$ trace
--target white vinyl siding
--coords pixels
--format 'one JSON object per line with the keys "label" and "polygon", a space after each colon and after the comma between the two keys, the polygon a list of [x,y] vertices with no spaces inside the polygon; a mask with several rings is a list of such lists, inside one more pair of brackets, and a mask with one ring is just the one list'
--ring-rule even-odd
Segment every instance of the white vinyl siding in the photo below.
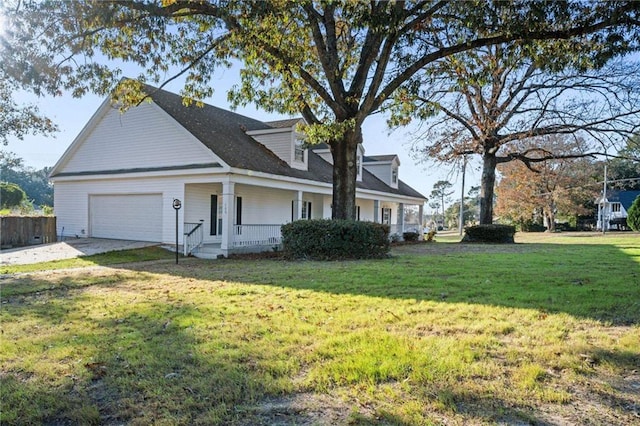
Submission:
{"label": "white vinyl siding", "polygon": [[319,149],[313,151],[329,164],[333,164],[333,160],[332,155],[329,149]]}
{"label": "white vinyl siding", "polygon": [[184,212],[185,222],[194,223],[199,223],[202,219],[203,223],[203,230],[204,242],[208,243],[220,241],[220,236],[210,235],[211,223],[211,195],[215,194],[220,196],[218,200],[221,206],[222,184],[188,184],[185,189],[185,195]]}
{"label": "white vinyl siding", "polygon": [[289,164],[292,162],[292,150],[293,146],[292,131],[282,132],[257,135],[251,136],[270,150],[280,158]]}
{"label": "white vinyl siding", "polygon": [[[391,161],[368,161],[363,164],[364,168],[390,187],[398,189],[398,175],[399,163],[396,157]],[[394,174],[394,168],[395,170],[395,177]]]}
{"label": "white vinyl siding", "polygon": [[387,162],[388,163],[363,163],[364,168],[390,187],[391,183],[391,164]]}
{"label": "white vinyl siding", "polygon": [[302,162],[296,158],[296,136],[294,132],[290,130],[285,131],[269,132],[261,134],[257,131],[249,133],[252,137],[274,153],[293,168],[303,170],[307,170],[307,155],[306,150],[302,150],[303,158]]}
{"label": "white vinyl siding", "polygon": [[243,224],[283,224],[291,221],[291,205],[292,201],[295,197],[295,192],[286,190],[281,190],[237,184],[235,188],[235,195],[242,197],[242,218]]}
{"label": "white vinyl siding", "polygon": [[122,114],[116,109],[107,112],[83,143],[78,146],[73,154],[58,172],[76,172],[133,169],[155,167],[163,167],[220,162],[214,154],[155,105],[145,103]]}
{"label": "white vinyl siding", "polygon": [[374,221],[374,200],[357,199],[356,202],[357,205],[360,206],[360,221]]}
{"label": "white vinyl siding", "polygon": [[183,207],[179,212],[179,234],[182,235],[183,214],[186,209],[184,197],[184,185],[185,175],[176,177],[112,179],[74,181],[56,181],[54,185],[54,208],[57,219],[57,233],[65,237],[74,236],[84,237],[89,236],[89,202],[90,196],[105,195],[161,194],[162,198],[162,225],[161,242],[170,243],[175,241],[175,211],[172,207],[173,198],[177,198],[183,201]]}
{"label": "white vinyl siding", "polygon": [[134,194],[118,195],[89,195],[89,232],[91,237],[143,241],[162,242],[162,194]]}

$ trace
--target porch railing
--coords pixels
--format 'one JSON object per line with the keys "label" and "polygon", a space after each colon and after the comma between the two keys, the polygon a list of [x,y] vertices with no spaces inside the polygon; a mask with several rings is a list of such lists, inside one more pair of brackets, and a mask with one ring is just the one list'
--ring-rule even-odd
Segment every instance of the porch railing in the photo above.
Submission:
{"label": "porch railing", "polygon": [[188,256],[198,247],[203,244],[203,220],[198,223],[184,223],[184,233],[183,244],[184,256]]}
{"label": "porch railing", "polygon": [[282,240],[281,233],[281,225],[277,224],[274,225],[270,224],[250,224],[244,225],[234,225],[233,247],[270,246],[274,246],[280,244]]}

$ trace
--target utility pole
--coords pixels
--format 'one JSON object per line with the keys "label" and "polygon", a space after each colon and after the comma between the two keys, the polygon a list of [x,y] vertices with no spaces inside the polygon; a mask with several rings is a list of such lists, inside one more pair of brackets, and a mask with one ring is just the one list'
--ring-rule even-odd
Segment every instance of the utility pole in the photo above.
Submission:
{"label": "utility pole", "polygon": [[604,168],[604,172],[603,193],[603,201],[602,218],[601,222],[602,228],[602,234],[604,235],[606,233],[605,216],[606,218],[607,196],[607,166],[605,163]]}
{"label": "utility pole", "polygon": [[464,219],[464,206],[465,176],[466,170],[467,156],[465,155],[463,156],[462,173],[462,180],[461,197],[460,204],[459,227],[459,235],[463,235]]}

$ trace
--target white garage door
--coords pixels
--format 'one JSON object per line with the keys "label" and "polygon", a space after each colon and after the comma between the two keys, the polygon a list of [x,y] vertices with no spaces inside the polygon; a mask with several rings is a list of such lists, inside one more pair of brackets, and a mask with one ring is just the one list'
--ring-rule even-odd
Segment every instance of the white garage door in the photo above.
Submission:
{"label": "white garage door", "polygon": [[89,200],[90,218],[90,232],[92,237],[158,242],[162,242],[162,194],[140,194],[128,195],[92,195]]}

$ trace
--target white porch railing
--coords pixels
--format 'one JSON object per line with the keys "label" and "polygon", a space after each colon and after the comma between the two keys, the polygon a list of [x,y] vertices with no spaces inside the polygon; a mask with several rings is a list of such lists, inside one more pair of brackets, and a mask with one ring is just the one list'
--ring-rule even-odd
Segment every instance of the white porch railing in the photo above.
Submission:
{"label": "white porch railing", "polygon": [[202,221],[198,223],[184,223],[183,253],[185,257],[189,255],[197,248],[203,244],[203,223]]}
{"label": "white porch railing", "polygon": [[261,224],[251,224],[247,225],[234,225],[234,233],[232,246],[235,247],[270,246],[274,246],[280,244],[282,240],[281,233],[281,225],[277,224],[274,225],[270,224],[265,225]]}
{"label": "white porch railing", "polygon": [[404,225],[404,231],[402,232],[416,232],[419,234],[423,233],[422,232],[422,228],[420,224],[416,222],[414,223],[406,222]]}

